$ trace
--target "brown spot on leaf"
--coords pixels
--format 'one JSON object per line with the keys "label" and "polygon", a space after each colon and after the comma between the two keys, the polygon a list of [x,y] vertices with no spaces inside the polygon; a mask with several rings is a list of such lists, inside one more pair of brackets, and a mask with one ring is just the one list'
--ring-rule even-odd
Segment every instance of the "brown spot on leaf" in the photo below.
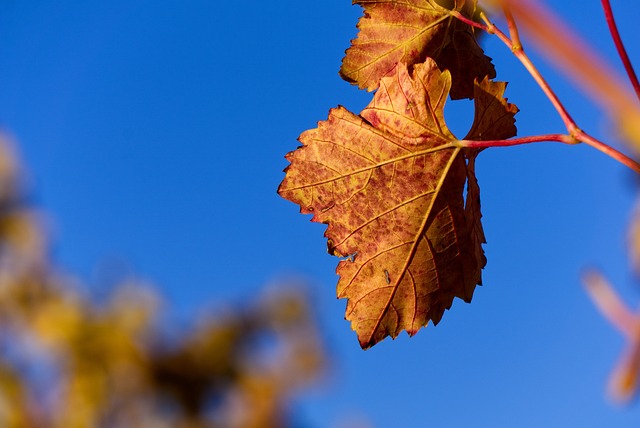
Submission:
{"label": "brown spot on leaf", "polygon": [[[342,256],[357,253],[357,258],[341,259],[336,270],[340,277],[337,288],[338,297],[348,299],[346,314],[363,348],[369,347],[388,336],[396,337],[403,329],[413,335],[430,321],[437,324],[456,296],[470,302],[476,284],[481,283],[481,270],[486,262],[482,248],[484,236],[480,222],[479,188],[474,173],[475,151],[460,148],[444,122],[443,111],[451,83],[450,72],[439,70],[434,61],[427,58],[426,63],[415,65],[412,74],[402,62],[394,67],[392,75],[383,78],[372,102],[358,116],[341,107],[330,110],[328,119],[300,136],[303,147],[287,157],[292,162],[278,191],[281,196],[309,209],[314,215],[312,221],[329,224],[325,234],[331,254]],[[477,100],[475,108],[487,108],[499,123],[494,126],[489,121],[477,120],[479,128],[493,129],[492,133],[507,138],[512,131],[507,120],[497,113],[500,108],[509,115],[514,111],[501,97],[503,89],[484,83],[478,86],[493,96]],[[466,205],[463,197],[465,182],[469,182]]]}

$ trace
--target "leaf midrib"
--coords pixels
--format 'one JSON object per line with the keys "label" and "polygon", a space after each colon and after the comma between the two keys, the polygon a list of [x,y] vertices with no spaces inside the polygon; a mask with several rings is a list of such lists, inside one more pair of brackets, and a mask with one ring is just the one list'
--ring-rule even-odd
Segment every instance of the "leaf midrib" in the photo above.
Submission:
{"label": "leaf midrib", "polygon": [[426,231],[428,219],[442,188],[452,164],[462,149],[457,146],[448,162],[441,175],[428,208],[425,213],[423,221],[416,235],[415,239],[407,257],[404,265],[400,273],[392,286],[392,291],[384,307],[376,321],[367,339],[366,343],[370,343],[381,324],[390,307],[401,282],[408,270],[410,264],[415,256],[420,238]]}

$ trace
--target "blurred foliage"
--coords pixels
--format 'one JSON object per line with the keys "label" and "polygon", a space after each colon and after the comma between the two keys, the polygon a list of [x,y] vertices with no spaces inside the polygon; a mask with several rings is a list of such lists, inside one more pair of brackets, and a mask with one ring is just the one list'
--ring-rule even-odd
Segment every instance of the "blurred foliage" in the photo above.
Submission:
{"label": "blurred foliage", "polygon": [[[487,0],[482,3],[489,8],[501,9],[507,21],[513,20],[508,29],[512,40],[517,29],[523,30],[539,51],[561,70],[606,112],[614,124],[613,132],[634,154],[634,158],[626,162],[623,155],[611,157],[638,172],[631,164],[640,161],[640,91],[630,89],[638,87],[637,78],[618,33],[609,1],[601,2],[612,40],[625,67],[627,76],[621,76],[610,63],[594,50],[592,45],[587,42],[550,8],[542,2],[531,0]],[[583,281],[593,301],[602,314],[625,338],[628,343],[623,354],[614,368],[609,381],[609,395],[617,401],[628,402],[637,395],[640,388],[640,311],[629,307],[601,272],[592,269],[584,272]],[[628,236],[630,262],[636,276],[640,278],[640,200],[631,220]],[[637,42],[630,37],[629,42]]]}
{"label": "blurred foliage", "polygon": [[306,300],[299,291],[276,291],[231,314],[198,319],[193,328],[171,335],[162,325],[160,300],[150,289],[133,281],[116,286],[106,302],[96,303],[83,294],[70,278],[56,272],[48,261],[46,239],[39,216],[28,208],[22,195],[16,163],[5,140],[0,145],[0,428],[39,427],[81,428],[88,427],[168,427],[189,428],[212,427],[292,427],[290,408],[292,396],[318,376],[323,367],[324,353]]}
{"label": "blurred foliage", "polygon": [[[584,275],[583,280],[592,299],[605,318],[623,335],[627,342],[626,348],[615,367],[610,377],[608,388],[610,396],[618,402],[628,402],[636,396],[640,387],[640,312],[629,307],[617,293],[614,288],[598,270],[590,270]],[[640,276],[640,209],[636,209],[632,219],[629,234],[629,249],[630,261],[636,274]]]}

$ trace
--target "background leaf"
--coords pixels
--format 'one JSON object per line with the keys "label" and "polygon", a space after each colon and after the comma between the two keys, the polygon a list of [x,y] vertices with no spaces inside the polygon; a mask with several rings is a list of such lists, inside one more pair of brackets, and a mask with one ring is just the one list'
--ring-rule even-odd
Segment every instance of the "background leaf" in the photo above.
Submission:
{"label": "background leaf", "polygon": [[[422,62],[428,57],[433,58],[441,69],[449,69],[453,76],[453,84],[451,90],[452,99],[473,98],[473,82],[475,78],[495,77],[495,69],[476,42],[473,28],[449,16],[449,9],[432,0],[406,0],[402,1],[382,0],[355,0],[353,4],[358,4],[364,7],[364,15],[358,23],[359,34],[347,51],[339,73],[344,79],[370,91],[375,90],[378,86],[381,78],[391,72],[396,64],[401,62],[409,66]],[[469,17],[473,16],[476,2],[458,0],[447,5]]]}

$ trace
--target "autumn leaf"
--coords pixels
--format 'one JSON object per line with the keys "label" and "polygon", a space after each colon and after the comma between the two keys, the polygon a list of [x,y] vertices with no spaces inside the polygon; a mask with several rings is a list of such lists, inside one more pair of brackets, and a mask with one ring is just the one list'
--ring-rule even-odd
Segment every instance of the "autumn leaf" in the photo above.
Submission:
{"label": "autumn leaf", "polygon": [[[475,80],[485,78],[494,78],[496,74],[490,58],[486,56],[477,42],[473,27],[455,18],[448,29],[448,37],[440,50],[435,57],[436,62],[440,68],[450,70],[452,77],[452,87],[450,93],[452,99],[472,98],[472,94],[475,94]],[[472,2],[467,2],[465,8],[468,9]],[[469,10],[467,14],[472,15],[474,10]]]}
{"label": "autumn leaf", "polygon": [[[470,302],[476,284],[481,283],[481,270],[485,263],[481,245],[485,238],[480,223],[479,188],[475,179],[473,161],[477,151],[463,148],[444,122],[443,109],[451,84],[450,72],[440,71],[433,60],[427,59],[425,63],[416,65],[411,75],[404,64],[398,64],[393,75],[383,78],[372,102],[358,116],[340,107],[331,110],[328,119],[300,136],[302,147],[286,155],[291,164],[279,189],[280,195],[300,205],[302,213],[312,213],[314,221],[328,224],[327,233],[329,253],[346,258],[338,264],[338,297],[348,299],[346,314],[363,348],[370,347],[387,336],[395,337],[404,329],[412,335],[431,320],[437,324],[456,296]],[[480,116],[475,123],[477,129],[494,129]],[[464,185],[468,178],[470,185],[466,208],[464,197]],[[489,104],[492,118],[497,104]],[[488,82],[488,93],[497,93]]]}
{"label": "autumn leaf", "polygon": [[476,2],[467,0],[444,1],[428,0],[354,0],[353,4],[358,4],[364,7],[364,15],[358,23],[359,33],[346,53],[339,73],[344,79],[370,91],[377,89],[381,78],[392,72],[397,63],[403,63],[410,67],[424,61],[427,56],[433,58],[441,69],[449,69],[453,76],[452,99],[473,98],[473,83],[476,78],[481,79],[485,76],[495,77],[495,71],[490,58],[486,56],[476,42],[473,28],[450,15],[451,10],[457,11],[468,17],[472,16],[475,10]]}
{"label": "autumn leaf", "polygon": [[515,125],[515,114],[519,111],[516,105],[510,103],[503,97],[507,84],[506,82],[494,82],[485,77],[481,82],[474,82],[474,103],[475,107],[474,120],[470,130],[464,140],[498,140],[510,138],[516,135],[517,131]]}

